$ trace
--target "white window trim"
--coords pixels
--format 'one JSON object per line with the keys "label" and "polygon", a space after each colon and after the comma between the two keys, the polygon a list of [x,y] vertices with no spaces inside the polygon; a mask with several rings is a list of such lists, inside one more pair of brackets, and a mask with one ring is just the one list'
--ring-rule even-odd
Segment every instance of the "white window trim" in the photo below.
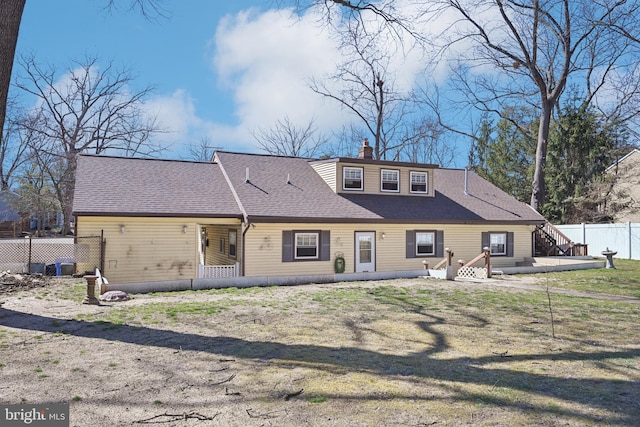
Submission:
{"label": "white window trim", "polygon": [[[429,192],[429,176],[428,172],[411,171],[410,174],[409,185],[409,189],[410,193],[423,194],[428,194]],[[414,191],[412,187],[413,183],[413,179],[412,179],[414,175],[420,175],[425,176],[425,191]]]}
{"label": "white window trim", "polygon": [[[343,175],[342,184],[343,190],[348,191],[362,191],[364,188],[364,172],[363,168],[357,167],[350,167],[347,166],[343,167]],[[360,175],[360,187],[358,188],[349,188],[345,187],[345,183],[346,179],[345,179],[347,171],[349,171],[350,170],[355,170],[359,171]]]}
{"label": "white window trim", "polygon": [[[507,255],[508,235],[506,232],[490,232],[489,235],[489,241],[490,255],[495,256]],[[503,240],[504,250],[503,252],[493,252],[492,248],[493,242],[493,240],[492,242],[494,236],[503,236]]]}
{"label": "white window trim", "polygon": [[[320,238],[319,233],[313,232],[294,232],[293,240],[294,242],[294,251],[293,255],[295,260],[306,260],[319,259],[320,243]],[[316,244],[315,243],[316,252],[315,256],[298,256],[297,250],[298,246],[298,235],[311,235],[315,236],[315,240]]]}
{"label": "white window trim", "polygon": [[[417,231],[414,233],[415,245],[415,253],[417,257],[422,256],[435,256],[436,250],[436,233],[432,231]],[[431,253],[422,253],[418,252],[418,235],[421,234],[431,234],[432,238],[432,247],[433,249]]]}
{"label": "white window trim", "polygon": [[[395,169],[381,169],[380,176],[380,188],[381,192],[399,192],[400,190],[400,171]],[[384,189],[383,186],[384,182],[383,180],[383,176],[385,172],[391,172],[396,174],[396,180],[394,181],[387,181],[390,182],[395,182],[396,184],[396,189],[394,190]]]}

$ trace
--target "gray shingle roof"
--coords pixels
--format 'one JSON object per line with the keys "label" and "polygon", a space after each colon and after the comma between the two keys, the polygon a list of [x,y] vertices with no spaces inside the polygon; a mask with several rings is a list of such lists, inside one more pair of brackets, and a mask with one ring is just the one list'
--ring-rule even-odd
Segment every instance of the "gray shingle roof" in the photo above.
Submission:
{"label": "gray shingle roof", "polygon": [[[221,164],[247,213],[250,217],[271,218],[287,218],[291,220],[321,220],[359,219],[380,220],[380,216],[347,200],[336,195],[325,182],[310,165],[308,159],[279,156],[217,152],[216,157]],[[246,182],[247,167],[249,171],[249,183]]]}
{"label": "gray shingle roof", "polygon": [[544,218],[527,205],[518,201],[474,173],[468,174],[468,194],[465,194],[465,171],[456,169],[435,169],[435,197],[361,194],[335,194],[310,165],[310,159],[265,155],[216,152],[216,163],[137,159],[79,155],[74,208],[76,214],[94,215],[107,214],[112,215],[165,216],[242,217],[243,211],[254,221],[329,222],[415,222],[448,223],[512,222],[533,224],[544,222]]}
{"label": "gray shingle roof", "polygon": [[241,212],[222,174],[218,165],[211,163],[127,158],[86,155],[79,155],[78,160],[73,208],[74,214],[95,215],[173,216],[240,217]]}
{"label": "gray shingle roof", "polygon": [[451,169],[435,169],[435,197],[420,197],[396,195],[346,194],[343,197],[375,213],[388,220],[407,221],[424,221],[436,223],[512,222],[525,223],[533,223],[544,222],[544,218],[527,205],[518,201],[492,184],[470,171],[468,177],[467,194],[465,194],[465,170]]}

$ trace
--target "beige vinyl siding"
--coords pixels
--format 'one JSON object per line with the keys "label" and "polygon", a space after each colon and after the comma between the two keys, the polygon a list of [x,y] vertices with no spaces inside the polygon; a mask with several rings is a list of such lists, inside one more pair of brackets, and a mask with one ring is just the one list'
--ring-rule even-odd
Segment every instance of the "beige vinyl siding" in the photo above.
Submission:
{"label": "beige vinyl siding", "polygon": [[[435,265],[441,258],[406,258],[406,230],[444,230],[444,247],[449,247],[454,253],[454,261],[461,259],[468,261],[482,253],[482,233],[489,231],[507,231],[514,232],[514,257],[492,257],[493,267],[514,266],[516,261],[520,261],[525,257],[531,256],[531,226],[526,225],[506,226],[413,224],[365,224],[360,226],[352,224],[273,224],[257,223],[255,228],[251,228],[246,235],[246,257],[245,276],[260,276],[320,274],[330,274],[334,272],[335,252],[344,253],[346,272],[353,272],[355,268],[354,240],[356,231],[372,231],[376,233],[376,271],[410,270],[423,268],[422,260],[426,259],[431,266]],[[308,230],[331,230],[331,261],[282,262],[282,230]],[[383,241],[381,238],[383,232],[385,236]]]}
{"label": "beige vinyl siding", "polygon": [[334,162],[327,162],[325,163],[315,163],[311,164],[312,167],[329,186],[336,193],[337,179],[337,164]]}
{"label": "beige vinyl siding", "polygon": [[[77,222],[77,232],[79,236],[98,235],[103,232],[106,243],[105,248],[105,266],[103,274],[112,283],[120,283],[140,281],[156,281],[197,278],[197,266],[200,260],[200,224],[230,223],[234,221],[226,219],[170,218],[100,217],[78,217]],[[78,265],[78,271],[92,270],[94,266]],[[185,225],[187,226],[186,233],[182,233]],[[120,231],[124,225],[124,234]]]}
{"label": "beige vinyl siding", "polygon": [[[381,165],[357,163],[345,163],[338,163],[337,180],[338,178],[337,189],[337,193],[349,193],[395,195],[409,195],[419,197],[423,196],[434,197],[434,173],[433,169],[422,168],[400,167],[385,165]],[[350,167],[363,169],[364,190],[343,190],[343,167]],[[381,191],[381,171],[384,170],[395,170],[399,171],[399,192],[385,191]],[[410,171],[419,172],[426,172],[428,176],[428,192],[424,194],[410,192]],[[335,184],[333,188],[337,188]]]}
{"label": "beige vinyl siding", "polygon": [[[241,227],[217,226],[206,226],[207,233],[207,237],[209,240],[209,246],[205,248],[206,261],[205,265],[233,265],[240,259],[241,239]],[[233,230],[232,229],[236,231],[237,241],[237,256],[234,258],[229,256],[229,230]],[[224,239],[224,250],[221,252],[221,239]]]}

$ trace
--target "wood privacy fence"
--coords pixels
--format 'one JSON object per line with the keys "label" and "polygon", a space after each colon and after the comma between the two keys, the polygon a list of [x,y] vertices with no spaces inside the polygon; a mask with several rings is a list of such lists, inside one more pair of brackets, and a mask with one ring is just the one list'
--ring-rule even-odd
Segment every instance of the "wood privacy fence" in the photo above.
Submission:
{"label": "wood privacy fence", "polygon": [[607,249],[617,251],[616,258],[640,260],[640,223],[629,223],[607,224],[578,224],[556,225],[557,228],[574,242],[588,244],[590,255],[597,256]]}

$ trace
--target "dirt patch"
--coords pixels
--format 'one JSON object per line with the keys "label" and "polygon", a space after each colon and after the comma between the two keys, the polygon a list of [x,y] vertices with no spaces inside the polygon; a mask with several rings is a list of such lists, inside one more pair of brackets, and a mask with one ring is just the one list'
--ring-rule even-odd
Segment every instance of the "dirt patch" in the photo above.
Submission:
{"label": "dirt patch", "polygon": [[5,294],[0,298],[0,399],[1,403],[70,402],[72,425],[124,426],[154,424],[177,426],[277,426],[546,425],[634,425],[640,416],[637,398],[640,388],[640,333],[635,322],[640,314],[640,304],[556,293],[552,297],[556,338],[552,338],[546,292],[532,280],[508,278],[482,282],[445,282],[421,279],[190,292],[135,296],[127,302],[81,305],[84,289],[81,281],[54,282],[42,287]]}
{"label": "dirt patch", "polygon": [[48,276],[38,275],[14,274],[4,271],[0,273],[0,295],[7,294],[19,291],[39,288],[47,286],[51,283],[51,279]]}

